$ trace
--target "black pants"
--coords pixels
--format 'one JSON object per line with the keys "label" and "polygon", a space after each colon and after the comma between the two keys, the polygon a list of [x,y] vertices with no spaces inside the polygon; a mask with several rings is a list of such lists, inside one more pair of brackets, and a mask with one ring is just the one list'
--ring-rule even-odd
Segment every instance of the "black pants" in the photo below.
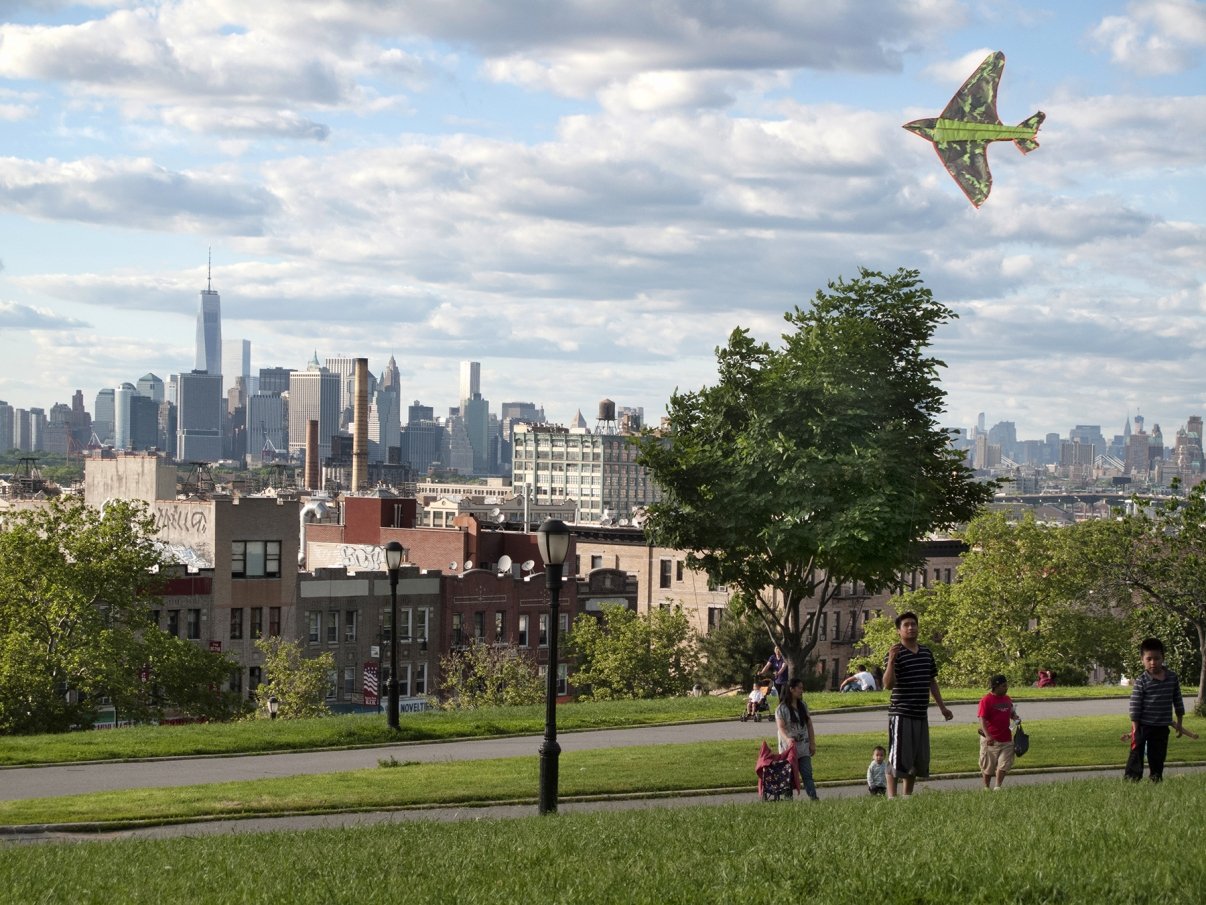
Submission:
{"label": "black pants", "polygon": [[1150,726],[1139,724],[1134,737],[1125,770],[1125,778],[1138,782],[1143,777],[1144,757],[1145,749],[1151,781],[1157,782],[1161,780],[1167,752],[1170,730],[1168,726]]}

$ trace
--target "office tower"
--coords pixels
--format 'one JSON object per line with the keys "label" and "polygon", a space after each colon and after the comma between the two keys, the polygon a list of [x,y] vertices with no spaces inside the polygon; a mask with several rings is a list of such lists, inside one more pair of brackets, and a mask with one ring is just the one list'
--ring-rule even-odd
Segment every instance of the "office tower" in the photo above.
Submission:
{"label": "office tower", "polygon": [[437,468],[447,462],[447,431],[435,420],[433,407],[423,406],[416,399],[414,404],[408,407],[408,418],[401,437],[401,458],[403,463],[407,463],[420,476],[427,475],[433,467]]}
{"label": "office tower", "polygon": [[177,423],[177,459],[183,462],[218,462],[222,457],[223,450],[222,433],[222,375],[196,370],[190,373],[180,374],[178,378]]}
{"label": "office tower", "polygon": [[381,389],[386,390],[392,390],[400,395],[400,371],[392,354],[382,375],[381,382]]}
{"label": "office tower", "polygon": [[337,376],[339,387],[339,408],[340,412],[338,429],[343,430],[351,423],[354,394],[355,370],[356,357],[343,356],[327,357],[323,364],[327,371]]}
{"label": "office tower", "polygon": [[0,400],[0,452],[6,452],[14,448],[14,408],[5,401]]}
{"label": "office tower", "polygon": [[368,461],[375,463],[387,463],[391,461],[389,450],[400,446],[401,426],[398,419],[399,403],[396,392],[389,390],[379,389],[370,405],[368,417]]}
{"label": "office tower", "polygon": [[[158,406],[158,440],[157,445],[171,461],[177,458],[178,423],[176,403],[170,399],[167,399]],[[174,377],[171,385],[174,387],[176,382]]]}
{"label": "office tower", "polygon": [[462,402],[481,393],[480,382],[480,362],[462,361],[460,365],[460,383],[458,401]]}
{"label": "office tower", "polygon": [[114,446],[118,449],[130,449],[130,400],[137,392],[135,386],[129,382],[125,382],[114,389]]}
{"label": "office tower", "polygon": [[137,381],[136,389],[139,394],[145,397],[152,399],[156,404],[161,403],[165,400],[165,386],[163,380],[153,373],[147,373]]}
{"label": "office tower", "polygon": [[103,445],[112,444],[114,433],[114,392],[112,388],[100,390],[97,394],[94,406],[93,431],[99,443]]}
{"label": "office tower", "polygon": [[278,395],[289,392],[289,376],[294,373],[294,369],[277,367],[259,368],[259,385],[256,392],[271,395]]}
{"label": "office tower", "polygon": [[71,407],[63,403],[57,403],[50,409],[45,435],[43,441],[43,449],[48,452],[57,454],[66,455],[72,451],[71,421],[72,411]]}
{"label": "office tower", "polygon": [[73,449],[85,449],[89,444],[92,431],[92,418],[84,406],[82,390],[77,389],[72,397],[70,427]]}
{"label": "office tower", "polygon": [[289,450],[287,423],[287,399],[283,394],[259,392],[248,399],[247,418],[247,444],[246,457],[248,465],[274,461],[279,456],[287,456]]}
{"label": "office tower", "polygon": [[646,469],[636,463],[636,448],[627,436],[566,429],[562,426],[517,424],[513,436],[512,486],[518,493],[530,486],[533,500],[539,504],[548,504],[568,498],[575,500],[579,508],[579,521],[588,523],[610,518],[618,521],[631,519],[634,509],[659,501],[661,494]]}
{"label": "office tower", "polygon": [[207,276],[207,288],[201,291],[196,327],[196,347],[194,371],[203,371],[212,375],[222,375],[222,347],[220,298],[218,293],[212,290],[212,273]]}
{"label": "office tower", "polygon": [[449,446],[448,467],[453,471],[464,476],[477,473],[475,466],[476,455],[463,418],[459,415],[450,415],[446,425]]}
{"label": "office tower", "polygon": [[162,402],[158,403],[151,397],[135,393],[129,401],[129,428],[127,449],[146,450],[160,448],[159,419],[159,412]]}
{"label": "office tower", "polygon": [[14,408],[13,435],[13,448],[19,451],[28,452],[33,451],[29,411],[23,408]]}
{"label": "office tower", "polygon": [[249,385],[251,374],[251,342],[246,339],[234,339],[223,344],[223,355],[222,372],[227,381],[231,382],[238,377],[244,378],[244,383]]}
{"label": "office tower", "polygon": [[320,365],[316,352],[306,370],[293,372],[290,376],[288,396],[288,440],[290,457],[303,458],[305,452],[307,423],[312,420],[318,421],[318,454],[320,460],[331,456],[331,437],[340,431],[340,376]]}

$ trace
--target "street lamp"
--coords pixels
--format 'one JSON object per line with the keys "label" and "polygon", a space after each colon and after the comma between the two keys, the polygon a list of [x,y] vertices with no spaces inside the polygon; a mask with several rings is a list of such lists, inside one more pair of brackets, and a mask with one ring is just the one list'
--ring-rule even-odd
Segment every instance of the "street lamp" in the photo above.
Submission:
{"label": "street lamp", "polygon": [[267,706],[270,717],[273,721],[277,718],[279,709],[279,700],[273,695],[268,698],[267,702]]}
{"label": "street lamp", "polygon": [[539,553],[545,565],[546,583],[550,598],[550,620],[548,646],[549,660],[547,669],[546,718],[544,742],[540,750],[540,777],[539,814],[556,813],[558,788],[558,762],[560,747],[556,739],[556,707],[559,619],[559,597],[562,581],[563,565],[569,549],[570,531],[564,522],[550,517],[543,522],[537,532]]}
{"label": "street lamp", "polygon": [[388,727],[394,730],[399,730],[399,714],[397,644],[397,589],[399,577],[399,569],[405,550],[397,540],[391,540],[384,548],[386,563],[389,575],[391,595],[391,626],[390,653],[391,673],[388,690],[389,697],[388,714]]}

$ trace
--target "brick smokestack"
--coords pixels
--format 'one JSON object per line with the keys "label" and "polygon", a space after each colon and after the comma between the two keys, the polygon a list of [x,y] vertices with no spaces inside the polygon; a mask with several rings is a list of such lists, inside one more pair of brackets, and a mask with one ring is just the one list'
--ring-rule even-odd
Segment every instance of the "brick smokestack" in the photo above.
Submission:
{"label": "brick smokestack", "polygon": [[305,471],[304,479],[305,488],[309,490],[320,490],[319,435],[319,423],[316,419],[307,421],[306,440]]}
{"label": "brick smokestack", "polygon": [[356,358],[354,365],[354,402],[353,417],[354,421],[352,461],[352,492],[356,493],[364,489],[367,481],[368,417],[368,358]]}

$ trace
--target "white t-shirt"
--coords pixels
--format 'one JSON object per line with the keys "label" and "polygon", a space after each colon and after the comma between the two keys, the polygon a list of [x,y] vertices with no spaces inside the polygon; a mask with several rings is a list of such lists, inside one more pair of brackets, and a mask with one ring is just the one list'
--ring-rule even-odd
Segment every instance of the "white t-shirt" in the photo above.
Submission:
{"label": "white t-shirt", "polygon": [[874,675],[868,671],[863,670],[855,674],[860,681],[864,691],[876,691],[877,687]]}

